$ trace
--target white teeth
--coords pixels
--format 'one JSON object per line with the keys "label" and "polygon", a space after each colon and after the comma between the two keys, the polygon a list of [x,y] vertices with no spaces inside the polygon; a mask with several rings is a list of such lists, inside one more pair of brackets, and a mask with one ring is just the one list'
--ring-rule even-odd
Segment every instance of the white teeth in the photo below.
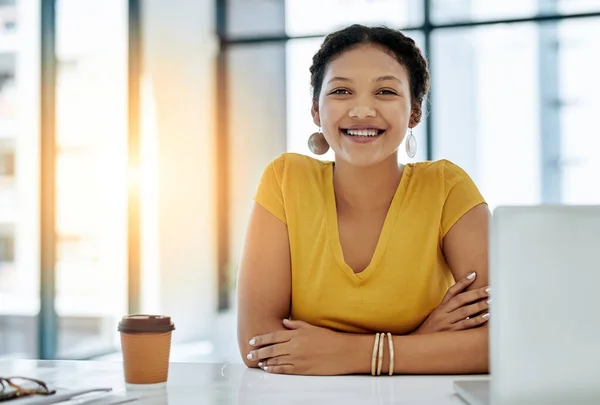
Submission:
{"label": "white teeth", "polygon": [[377,136],[379,131],[374,129],[362,130],[354,130],[350,129],[346,131],[349,135],[356,136],[361,136],[365,137],[370,136],[370,137],[375,136]]}

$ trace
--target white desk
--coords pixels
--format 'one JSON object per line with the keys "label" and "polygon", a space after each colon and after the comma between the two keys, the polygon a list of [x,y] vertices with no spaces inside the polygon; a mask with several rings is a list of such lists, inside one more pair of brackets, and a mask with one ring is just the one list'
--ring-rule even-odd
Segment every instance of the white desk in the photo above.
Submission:
{"label": "white desk", "polygon": [[[192,363],[171,363],[169,381],[165,390],[149,391],[142,394],[146,397],[130,404],[141,404],[167,405],[222,405],[255,404],[259,405],[288,404],[330,405],[335,404],[402,404],[429,405],[464,404],[453,392],[452,384],[455,379],[484,379],[488,376],[407,376],[381,377],[361,376],[315,377],[277,375],[269,374],[257,369],[248,369],[242,364]],[[112,387],[116,394],[125,392],[121,362],[71,361],[0,360],[0,376],[25,376],[41,379],[54,386],[67,388]]]}

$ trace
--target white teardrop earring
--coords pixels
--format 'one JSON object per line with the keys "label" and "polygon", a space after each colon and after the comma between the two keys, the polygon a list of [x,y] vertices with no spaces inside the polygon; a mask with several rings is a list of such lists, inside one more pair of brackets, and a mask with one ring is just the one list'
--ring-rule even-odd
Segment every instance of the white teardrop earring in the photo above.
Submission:
{"label": "white teardrop earring", "polygon": [[414,158],[417,152],[417,141],[413,134],[412,128],[410,128],[410,131],[407,137],[405,145],[407,154],[410,158]]}

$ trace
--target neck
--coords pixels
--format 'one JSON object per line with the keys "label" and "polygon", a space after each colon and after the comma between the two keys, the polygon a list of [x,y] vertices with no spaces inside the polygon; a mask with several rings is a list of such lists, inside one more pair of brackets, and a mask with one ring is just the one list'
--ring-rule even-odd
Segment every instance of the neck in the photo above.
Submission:
{"label": "neck", "polygon": [[404,167],[398,164],[398,158],[396,152],[385,160],[375,166],[365,167],[357,167],[342,161],[336,161],[333,178],[336,200],[338,207],[361,211],[372,211],[382,209],[387,210],[399,184]]}

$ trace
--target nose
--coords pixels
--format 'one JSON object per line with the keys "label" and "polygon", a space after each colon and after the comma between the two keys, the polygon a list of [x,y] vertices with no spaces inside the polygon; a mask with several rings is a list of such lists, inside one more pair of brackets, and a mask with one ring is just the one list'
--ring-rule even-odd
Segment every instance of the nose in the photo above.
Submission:
{"label": "nose", "polygon": [[357,106],[350,109],[349,114],[350,117],[353,118],[363,119],[369,117],[374,117],[376,116],[376,112],[373,108],[365,106]]}

